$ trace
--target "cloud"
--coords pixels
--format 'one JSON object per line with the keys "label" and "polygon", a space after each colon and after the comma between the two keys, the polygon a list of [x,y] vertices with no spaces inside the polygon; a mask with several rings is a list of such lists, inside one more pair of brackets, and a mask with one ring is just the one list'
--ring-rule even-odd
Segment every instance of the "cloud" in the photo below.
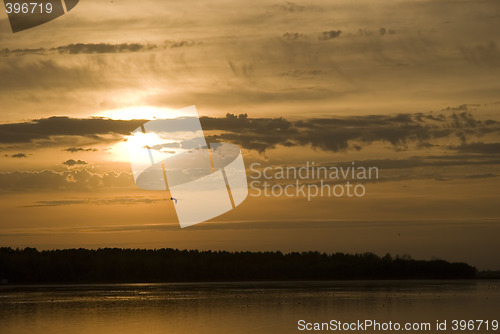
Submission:
{"label": "cloud", "polygon": [[[44,170],[40,171],[20,171],[0,173],[0,192],[61,191],[86,191],[100,189],[121,189],[132,190],[136,189],[132,173],[111,171],[104,173],[98,173],[83,169],[70,169],[63,171]],[[500,155],[491,156],[459,155],[442,155],[415,157],[404,159],[383,159],[361,160],[355,161],[355,166],[376,167],[380,170],[380,178],[368,182],[379,182],[437,178],[436,170],[441,170],[445,167],[462,166],[482,166],[500,165]],[[443,171],[443,175],[455,178],[488,178],[497,176],[488,172],[481,174],[476,173],[478,169],[475,167],[468,170],[460,170],[456,172],[446,170],[448,174]],[[86,200],[69,200],[65,202],[57,201],[43,201],[31,206],[57,206],[90,203]],[[351,167],[352,161],[345,161],[341,162],[317,164],[317,166],[333,167]],[[114,201],[109,200],[99,202],[95,200],[93,204],[119,204],[118,200]],[[142,201],[134,201],[138,203],[149,203],[149,199]],[[130,200],[122,199],[120,203],[126,204]],[[393,170],[389,173],[381,172],[384,170]]]}
{"label": "cloud", "polygon": [[111,44],[113,43],[76,43],[59,46],[51,48],[18,48],[12,49],[6,48],[0,49],[0,56],[6,57],[7,56],[43,55],[47,55],[54,53],[74,55],[83,54],[102,54],[125,53],[129,53],[149,51],[166,48],[175,48],[188,47],[196,45],[201,45],[202,41],[184,40],[177,41],[173,40],[166,40],[162,47],[155,44],[131,43]]}
{"label": "cloud", "polygon": [[391,34],[391,35],[396,33],[396,31],[392,29],[387,29],[383,27],[379,29],[379,33],[382,37],[383,36],[387,34]]}
{"label": "cloud", "polygon": [[85,148],[77,147],[79,148],[72,147],[71,148],[67,148],[62,150],[63,151],[74,153],[79,152],[96,152],[99,150],[95,148]]}
{"label": "cloud", "polygon": [[463,144],[459,146],[451,146],[450,149],[460,151],[458,152],[467,153],[491,154],[500,154],[500,143],[490,143],[476,142],[472,142],[474,143]]}
{"label": "cloud", "polygon": [[[488,134],[493,135],[500,133],[500,123],[496,121],[476,119],[470,111],[459,112],[450,110],[439,114],[431,112],[427,113],[352,116],[340,117],[314,118],[290,121],[284,118],[249,118],[246,114],[234,115],[229,113],[224,117],[201,117],[200,121],[211,142],[216,141],[229,141],[248,149],[262,152],[279,146],[310,146],[327,151],[336,152],[350,150],[361,150],[367,145],[378,142],[390,143],[395,150],[406,150],[410,144],[421,149],[437,147],[468,152],[486,153],[486,150],[497,152],[497,144],[481,144],[457,147],[439,145],[438,140],[444,138],[459,140],[463,145]],[[121,140],[147,120],[114,120],[102,118],[83,119],[64,117],[52,117],[19,123],[0,124],[0,143],[6,144],[42,142],[47,139],[47,145],[53,145],[53,137],[68,136],[91,139],[97,142],[111,142]],[[74,147],[64,150],[74,152],[94,150]]]}
{"label": "cloud", "polygon": [[442,110],[445,111],[445,110],[448,111],[470,111],[470,110],[467,104],[461,104],[461,105],[454,107],[448,107]]}
{"label": "cloud", "polygon": [[111,44],[109,43],[73,43],[75,44],[70,44],[47,49],[45,48],[37,48],[7,49],[9,48],[0,49],[0,56],[8,56],[13,55],[17,56],[30,55],[46,55],[53,52],[57,52],[61,54],[94,54],[117,53],[121,53],[145,51],[153,50],[157,48],[157,45],[134,43]]}
{"label": "cloud", "polygon": [[[440,219],[423,219],[390,220],[370,219],[366,220],[352,219],[286,219],[280,220],[246,220],[224,221],[212,221],[208,223],[198,224],[195,229],[200,230],[273,230],[277,229],[281,230],[300,229],[327,229],[352,228],[356,231],[372,228],[389,228],[394,229],[409,228],[417,226],[426,228],[431,227],[449,228],[451,226],[454,230],[458,227],[474,227],[477,231],[478,227],[491,228],[498,227],[499,219],[478,219],[474,220]],[[113,232],[132,232],[155,231],[179,231],[179,223],[152,224],[80,226],[72,227],[38,228],[12,229],[6,229],[2,230],[2,235],[32,236],[38,236],[42,234],[94,233]]]}
{"label": "cloud", "polygon": [[0,56],[8,56],[13,55],[20,56],[33,54],[38,55],[44,55],[47,53],[47,49],[43,48],[31,48],[17,49],[13,49],[3,48],[5,49],[0,49]]}
{"label": "cloud", "polygon": [[473,47],[461,47],[460,50],[466,59],[471,62],[479,66],[485,66],[496,67],[500,66],[500,51],[495,42],[491,42],[487,44],[480,44]]}
{"label": "cloud", "polygon": [[[495,29],[494,20],[481,20],[481,24],[474,24],[476,17],[492,11],[494,1],[483,1],[479,4],[462,2],[459,10],[443,5],[444,1],[438,1],[439,5],[415,1],[403,4],[386,1],[376,5],[380,10],[372,11],[369,21],[353,1],[344,1],[335,5],[322,3],[325,7],[323,12],[311,10],[311,2],[291,2],[240,4],[216,1],[208,14],[202,4],[176,5],[174,10],[163,4],[151,4],[155,9],[148,14],[130,12],[131,17],[116,17],[116,13],[98,13],[103,20],[73,20],[65,29],[51,30],[50,48],[44,49],[42,41],[30,37],[30,48],[15,49],[16,44],[5,36],[5,43],[12,55],[44,55],[35,57],[11,57],[18,66],[8,63],[4,70],[0,69],[0,77],[7,78],[1,88],[3,92],[22,89],[12,100],[11,104],[25,96],[46,100],[46,95],[36,91],[63,87],[66,99],[74,98],[74,105],[90,104],[86,96],[78,96],[78,89],[92,90],[97,100],[93,108],[105,99],[120,103],[120,95],[111,90],[159,91],[177,107],[195,99],[197,104],[210,102],[212,107],[225,106],[230,113],[242,94],[241,110],[252,110],[245,103],[255,106],[269,101],[287,103],[291,97],[310,107],[309,91],[323,89],[323,98],[344,105],[380,99],[383,94],[388,94],[391,108],[404,100],[408,107],[415,103],[415,92],[421,92],[418,101],[432,100],[437,96],[458,98],[461,92],[488,100],[498,91],[498,84],[488,77],[498,75],[477,70],[472,62],[497,62],[498,37],[487,33]],[[231,83],[226,68],[228,61],[252,64],[256,81]],[[295,68],[307,71],[312,67],[330,70],[332,75],[306,82],[282,78],[279,74]],[[293,32],[297,29],[311,37],[296,44],[276,37],[276,32]],[[127,38],[127,43],[104,43],[102,31],[117,33],[116,26],[125,32],[119,39]],[[166,41],[161,32],[176,26],[182,21],[191,28]],[[367,29],[373,32],[372,38],[361,38],[355,34],[359,29]],[[338,101],[335,91],[353,93],[343,101]],[[142,41],[141,31],[148,26],[148,38],[154,45]],[[199,39],[203,39],[203,49],[192,47]],[[442,21],[452,22],[448,27],[439,26]],[[396,29],[399,35],[389,36],[391,29]],[[189,23],[181,16],[189,11]],[[386,30],[384,38],[379,35],[381,27]],[[439,80],[435,77],[436,70],[440,70]],[[385,13],[399,13],[388,18]],[[128,53],[122,57],[116,57],[117,53]],[[462,19],[466,16],[472,19],[466,22]],[[334,37],[335,43],[325,40]],[[395,68],[406,63],[406,68]],[[386,65],[394,67],[389,72]],[[101,94],[104,87],[108,94]],[[70,34],[66,28],[76,31]],[[187,73],[192,80],[186,81]],[[463,53],[457,45],[463,46]]]}
{"label": "cloud", "polygon": [[[356,165],[365,166],[375,166],[382,170],[395,169],[411,169],[425,167],[442,167],[463,166],[486,165],[495,165],[500,164],[500,155],[496,156],[477,156],[456,154],[454,155],[432,155],[418,156],[402,159],[369,159],[356,162]],[[341,162],[334,165],[339,166],[349,167],[349,162]]]}
{"label": "cloud", "polygon": [[286,72],[282,72],[280,75],[282,76],[298,78],[303,77],[312,77],[324,74],[327,73],[323,70],[305,70],[293,69],[295,70],[290,70]]}
{"label": "cloud", "polygon": [[101,136],[111,134],[128,135],[139,126],[145,122],[144,120],[133,120],[129,121],[121,120],[114,120],[102,118],[91,118],[83,119],[64,117],[52,117],[19,123],[14,123],[0,124],[0,143],[28,143],[37,140],[49,139],[54,136],[83,136],[105,141]]}
{"label": "cloud", "polygon": [[124,43],[120,44],[98,43],[77,43],[75,44],[71,44],[64,46],[60,46],[51,50],[56,50],[60,53],[79,54],[91,54],[114,53],[135,52],[155,49],[157,47],[154,45],[148,45],[137,43]]}
{"label": "cloud", "polygon": [[69,166],[71,167],[77,165],[87,165],[88,163],[88,162],[80,160],[77,160],[71,159],[64,162],[63,161],[63,165]]}
{"label": "cloud", "polygon": [[19,154],[14,154],[10,156],[13,158],[27,158],[27,155],[23,153],[17,153]]}
{"label": "cloud", "polygon": [[173,40],[167,40],[164,42],[164,46],[168,48],[173,48],[190,47],[196,45],[200,45],[204,43],[200,41],[186,40],[177,40],[179,41]]}
{"label": "cloud", "polygon": [[73,169],[60,172],[51,170],[35,171],[20,171],[0,173],[0,191],[28,191],[59,190],[86,190],[102,188],[128,188],[135,189],[135,184],[131,173],[123,172],[118,173],[113,171],[102,173],[96,173],[83,169]]}
{"label": "cloud", "polygon": [[[433,180],[446,181],[458,179],[480,179],[498,177],[490,172],[493,166],[500,166],[500,155],[492,156],[478,156],[457,154],[453,155],[436,155],[413,156],[408,158],[367,159],[363,160],[343,161],[309,164],[311,170],[308,178],[300,183],[316,184],[319,188],[323,184],[342,184],[350,180],[356,183],[367,183],[396,182],[410,180]],[[312,169],[327,171],[327,175],[331,171],[341,169],[347,170],[353,167],[358,168],[362,167],[367,170],[376,167],[378,172],[373,171],[372,177],[367,179],[353,178],[348,174],[344,179],[341,175],[339,179],[329,178],[322,172],[313,173]],[[262,180],[264,169],[268,168],[267,175],[273,175],[272,168],[282,168],[286,169],[290,167],[296,170],[307,167],[304,163],[300,164],[277,165],[262,163],[258,165],[254,165],[247,171],[249,179],[258,179]],[[285,171],[285,177],[274,178],[271,182],[275,184],[294,184],[295,180],[292,172],[288,177]],[[258,187],[263,187],[264,183],[260,183]],[[485,171],[484,173],[478,174],[479,171]]]}
{"label": "cloud", "polygon": [[[33,57],[18,57],[10,59],[3,59],[0,63],[0,85],[3,93],[10,91],[17,93],[19,89],[26,90],[31,89],[35,92],[41,89],[45,91],[59,87],[77,87],[96,88],[103,79],[103,73],[97,74],[97,59],[94,63],[92,61],[68,63],[57,57],[38,57],[34,60]],[[37,104],[41,103],[38,99]]]}
{"label": "cloud", "polygon": [[287,32],[282,35],[285,39],[290,40],[296,40],[303,36],[303,34],[301,33],[297,33]]}
{"label": "cloud", "polygon": [[228,141],[233,142],[245,148],[263,152],[279,145],[286,146],[300,146],[309,145],[327,151],[337,152],[352,149],[359,150],[363,148],[360,144],[367,145],[377,142],[388,142],[397,150],[405,150],[409,144],[414,143],[416,147],[424,148],[433,145],[432,141],[442,138],[452,138],[456,137],[462,140],[478,137],[488,133],[500,133],[500,124],[492,120],[484,121],[475,119],[470,112],[458,113],[454,112],[445,114],[426,113],[387,115],[374,115],[343,117],[317,118],[294,121],[289,121],[283,118],[249,118],[245,115],[235,115],[229,114],[224,118],[201,117],[201,122],[205,130],[220,130],[225,132],[212,135],[210,141]]}
{"label": "cloud", "polygon": [[492,178],[496,178],[498,175],[491,173],[485,173],[483,174],[477,174],[469,175],[465,178],[475,179]]}
{"label": "cloud", "polygon": [[303,6],[297,4],[293,2],[288,2],[288,1],[283,4],[278,5],[274,5],[279,9],[285,12],[290,13],[294,13],[303,12],[306,8],[307,7]]}
{"label": "cloud", "polygon": [[23,207],[53,207],[73,205],[124,205],[147,204],[153,204],[165,201],[168,199],[166,198],[149,198],[142,196],[131,196],[127,197],[105,198],[89,198],[62,200],[38,201],[34,204],[25,206]]}
{"label": "cloud", "polygon": [[320,40],[330,40],[339,37],[342,32],[341,30],[332,30],[328,31],[323,31],[319,37]]}

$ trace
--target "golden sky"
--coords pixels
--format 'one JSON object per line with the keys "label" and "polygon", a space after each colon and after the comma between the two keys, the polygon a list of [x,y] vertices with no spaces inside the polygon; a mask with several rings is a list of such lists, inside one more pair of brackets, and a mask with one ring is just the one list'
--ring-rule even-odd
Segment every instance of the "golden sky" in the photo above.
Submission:
{"label": "golden sky", "polygon": [[[118,246],[125,247],[298,251],[307,250],[409,254],[416,258],[438,257],[455,261],[465,261],[480,268],[499,269],[500,208],[498,191],[500,184],[500,35],[500,3],[496,0],[472,1],[449,0],[427,1],[194,1],[187,2],[85,0],[63,17],[35,28],[12,34],[6,13],[0,13],[0,246],[45,248]],[[249,196],[238,208],[211,221],[180,230],[173,205],[165,193],[140,190],[134,186],[128,155],[123,140],[158,108],[176,109],[196,104],[207,139],[236,143],[242,148],[249,177],[254,174],[249,166],[256,161],[262,166],[303,166],[308,161],[327,166],[357,165],[379,167],[380,179],[366,184],[367,194],[361,198],[273,198]],[[228,113],[247,117],[226,117]]]}

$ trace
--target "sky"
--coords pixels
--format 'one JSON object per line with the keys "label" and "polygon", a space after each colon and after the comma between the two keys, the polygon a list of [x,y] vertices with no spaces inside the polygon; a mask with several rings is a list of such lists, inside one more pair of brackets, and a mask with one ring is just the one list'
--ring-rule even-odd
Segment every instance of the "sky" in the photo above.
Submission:
{"label": "sky", "polygon": [[[406,254],[419,259],[441,258],[452,261],[465,261],[481,269],[499,269],[500,214],[498,189],[500,185],[500,36],[500,3],[496,0],[472,1],[453,0],[357,1],[192,1],[186,2],[85,0],[64,16],[35,28],[12,34],[6,12],[0,12],[0,246],[42,248],[115,247],[232,250],[268,250]],[[207,141],[236,143],[242,150],[249,182],[256,180],[263,168],[302,167],[312,163],[325,167],[359,166],[379,168],[379,179],[357,181],[367,189],[363,197],[257,196],[258,189],[251,189],[248,198],[237,208],[207,222],[181,229],[167,192],[141,190],[135,186],[125,139],[154,113],[166,112],[196,104]],[[307,184],[321,184],[318,178],[307,180]],[[294,183],[274,178],[273,184]],[[342,181],[326,180],[334,185]]]}

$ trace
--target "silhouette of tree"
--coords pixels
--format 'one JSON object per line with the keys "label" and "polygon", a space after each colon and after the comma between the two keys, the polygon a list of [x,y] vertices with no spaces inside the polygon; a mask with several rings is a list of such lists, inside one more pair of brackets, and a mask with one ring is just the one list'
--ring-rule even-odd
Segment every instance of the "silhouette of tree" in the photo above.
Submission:
{"label": "silhouette of tree", "polygon": [[39,251],[33,248],[18,249],[0,248],[0,281],[7,279],[9,283],[114,283],[137,282],[245,281],[260,280],[333,280],[358,279],[471,279],[476,277],[476,269],[465,263],[452,263],[442,260],[425,261],[412,259],[407,256],[393,258],[390,254],[380,257],[372,253],[357,254],[306,252],[295,252],[284,254],[280,252],[241,252],[158,249],[154,250],[105,248],[96,250],[82,249],[74,249]]}

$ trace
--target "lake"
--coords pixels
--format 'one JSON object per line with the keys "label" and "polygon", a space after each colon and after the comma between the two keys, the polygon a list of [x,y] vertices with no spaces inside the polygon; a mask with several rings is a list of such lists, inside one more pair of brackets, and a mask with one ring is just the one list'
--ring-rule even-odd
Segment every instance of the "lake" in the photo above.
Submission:
{"label": "lake", "polygon": [[[374,320],[380,323],[431,323],[433,328],[426,333],[436,333],[435,322],[447,320],[447,330],[438,333],[500,333],[491,329],[492,320],[500,321],[500,281],[488,280],[448,281],[364,281],[213,283],[85,285],[31,286],[0,286],[0,333],[4,334],[115,333],[195,333],[199,334],[246,333],[320,333],[304,330],[316,322],[329,324],[333,321],[347,323],[368,320]],[[480,330],[452,331],[452,320],[489,320],[490,331],[486,331],[484,322]],[[324,334],[341,332],[356,333],[362,330],[323,330]],[[381,331],[366,327],[367,334]],[[303,320],[303,331],[299,330],[299,320]]]}

